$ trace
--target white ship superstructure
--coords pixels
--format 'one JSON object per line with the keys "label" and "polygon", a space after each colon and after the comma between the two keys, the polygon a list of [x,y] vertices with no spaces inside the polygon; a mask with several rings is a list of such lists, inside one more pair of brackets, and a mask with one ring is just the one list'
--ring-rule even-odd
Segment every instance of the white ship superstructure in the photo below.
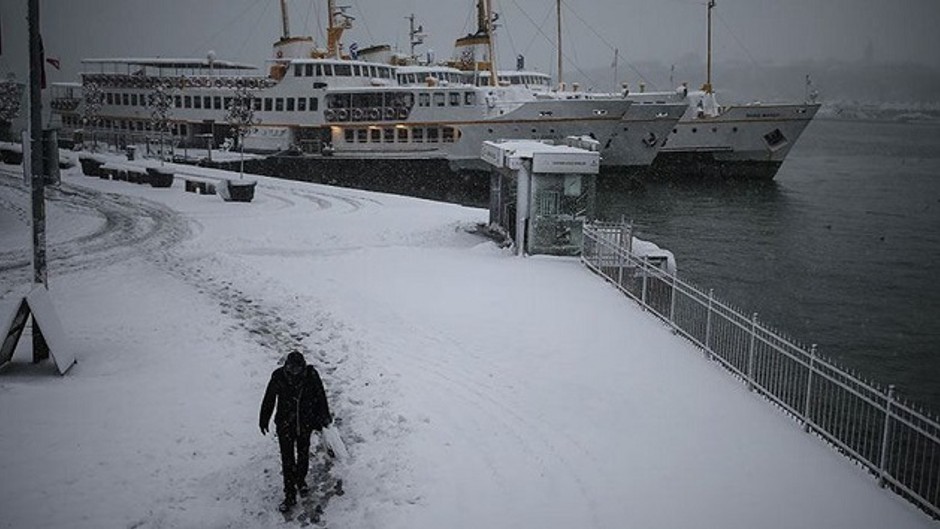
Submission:
{"label": "white ship superstructure", "polygon": [[[444,158],[456,169],[485,169],[479,158],[482,141],[509,138],[559,139],[572,135],[592,135],[600,144],[604,167],[614,168],[650,164],[658,147],[630,145],[629,126],[624,120],[633,103],[624,99],[566,101],[538,98],[514,86],[478,86],[460,80],[456,69],[441,70],[441,78],[431,78],[418,68],[398,65],[385,46],[362,51],[359,61],[341,52],[340,37],[351,21],[331,1],[327,49],[317,49],[310,37],[291,37],[284,10],[284,34],[274,46],[274,55],[264,73],[249,65],[214,59],[86,59],[80,88],[64,84],[54,87],[55,113],[61,118],[64,136],[80,131],[82,140],[91,135],[120,144],[155,139],[150,101],[155,90],[164,92],[171,100],[169,134],[175,143],[197,147],[217,145],[232,135],[226,116],[238,93],[247,93],[255,115],[255,124],[244,142],[245,149],[264,152],[295,150],[306,154],[338,157],[395,159]],[[679,117],[656,115],[657,124],[671,127]]]}

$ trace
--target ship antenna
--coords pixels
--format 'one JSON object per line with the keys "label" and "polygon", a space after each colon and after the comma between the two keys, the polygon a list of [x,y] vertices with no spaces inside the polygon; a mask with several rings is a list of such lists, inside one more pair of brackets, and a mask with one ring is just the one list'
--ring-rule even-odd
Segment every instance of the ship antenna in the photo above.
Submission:
{"label": "ship antenna", "polygon": [[704,92],[710,94],[713,92],[711,80],[712,62],[712,9],[714,9],[716,4],[714,0],[709,0],[707,6],[707,60],[706,83],[702,88]]}

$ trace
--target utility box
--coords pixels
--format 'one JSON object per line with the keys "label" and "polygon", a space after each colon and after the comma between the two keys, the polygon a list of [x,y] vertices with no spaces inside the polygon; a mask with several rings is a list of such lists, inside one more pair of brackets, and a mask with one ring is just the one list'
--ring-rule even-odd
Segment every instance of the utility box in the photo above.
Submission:
{"label": "utility box", "polygon": [[481,158],[494,167],[490,183],[490,227],[505,231],[515,243],[517,254],[575,255],[580,251],[583,222],[594,219],[596,198],[596,176],[599,171],[600,156],[596,149],[597,143],[589,139],[569,138],[563,146],[532,140],[485,141],[482,148]]}

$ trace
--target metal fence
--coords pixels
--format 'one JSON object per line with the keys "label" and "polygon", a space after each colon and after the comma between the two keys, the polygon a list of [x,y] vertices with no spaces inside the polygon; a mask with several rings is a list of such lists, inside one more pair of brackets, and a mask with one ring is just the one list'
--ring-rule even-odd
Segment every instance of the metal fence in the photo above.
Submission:
{"label": "metal fence", "polygon": [[705,292],[679,279],[650,260],[631,251],[632,231],[630,225],[593,223],[584,225],[581,258],[583,263],[672,327],[746,384],[802,423],[805,430],[818,435],[840,452],[868,468],[883,486],[889,487],[936,518],[940,518],[940,426],[936,418],[897,398],[892,385],[885,388],[859,378],[817,354],[815,346],[804,347],[757,320],[757,314],[745,314],[716,299],[711,290]]}

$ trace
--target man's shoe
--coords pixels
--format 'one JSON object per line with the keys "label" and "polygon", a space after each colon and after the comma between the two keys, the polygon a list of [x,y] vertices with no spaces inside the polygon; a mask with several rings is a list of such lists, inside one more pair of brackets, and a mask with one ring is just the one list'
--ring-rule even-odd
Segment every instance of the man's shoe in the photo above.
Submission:
{"label": "man's shoe", "polygon": [[296,504],[296,499],[292,496],[287,496],[281,503],[278,508],[280,512],[285,513],[290,510],[290,508]]}
{"label": "man's shoe", "polygon": [[309,494],[310,490],[306,482],[302,482],[298,484],[297,489],[298,493],[301,497],[305,497]]}

